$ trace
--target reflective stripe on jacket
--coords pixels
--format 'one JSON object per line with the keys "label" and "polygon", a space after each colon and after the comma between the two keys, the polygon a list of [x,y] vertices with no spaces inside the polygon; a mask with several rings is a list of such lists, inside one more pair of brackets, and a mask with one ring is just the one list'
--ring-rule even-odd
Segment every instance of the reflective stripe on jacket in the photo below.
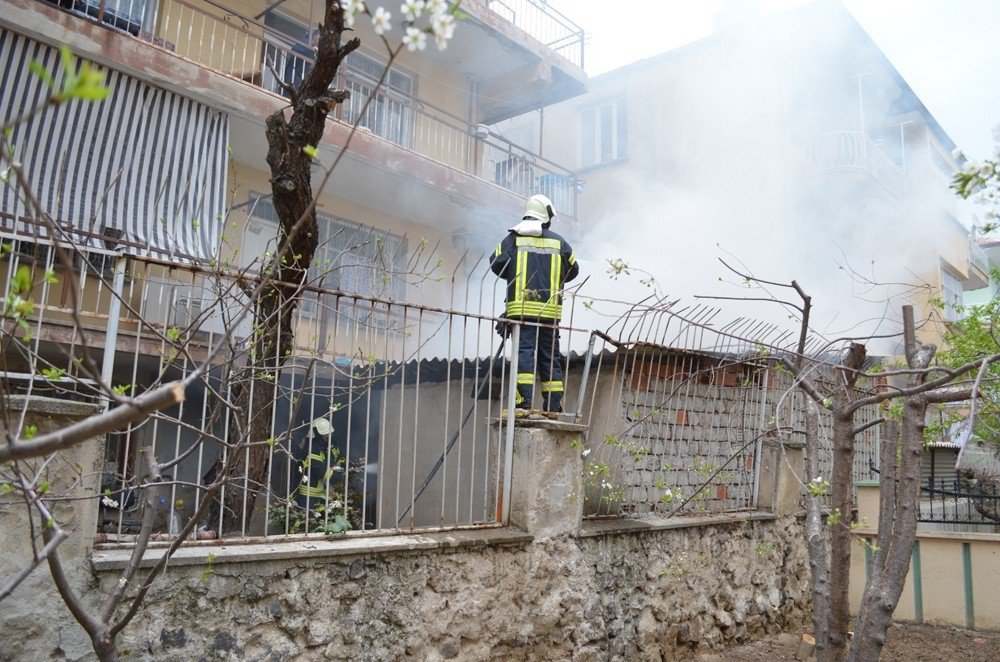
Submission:
{"label": "reflective stripe on jacket", "polygon": [[508,281],[506,316],[512,318],[559,320],[562,314],[562,287],[578,275],[579,269],[571,247],[565,239],[548,229],[544,229],[541,237],[522,236],[512,232],[501,242],[495,251],[491,265],[492,272]]}

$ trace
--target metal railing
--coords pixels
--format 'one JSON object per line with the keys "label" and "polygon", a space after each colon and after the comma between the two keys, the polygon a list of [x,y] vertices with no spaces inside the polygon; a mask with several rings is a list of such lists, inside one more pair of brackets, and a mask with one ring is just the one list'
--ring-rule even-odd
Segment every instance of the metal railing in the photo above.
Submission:
{"label": "metal railing", "polygon": [[479,0],[484,2],[492,11],[510,22],[580,68],[584,68],[585,33],[583,29],[543,0]]}
{"label": "metal railing", "polygon": [[990,263],[985,251],[977,241],[975,233],[970,236],[969,243],[969,264],[977,269],[988,278],[990,273]]}
{"label": "metal railing", "polygon": [[904,197],[906,190],[905,173],[865,133],[858,131],[836,131],[816,137],[805,149],[806,174],[810,175],[841,171],[854,171],[868,174],[889,193],[898,198]]}
{"label": "metal railing", "polygon": [[[590,426],[587,436],[588,458],[584,473],[585,516],[592,518],[656,514],[732,512],[757,508],[761,450],[765,440],[789,439],[793,430],[803,429],[801,394],[788,374],[772,356],[793,349],[797,335],[777,325],[741,317],[723,325],[715,322],[722,310],[705,306],[661,308],[651,312],[636,306],[617,323],[617,341],[602,333],[600,352],[594,355],[584,413]],[[880,428],[876,425],[858,436],[853,470],[858,481],[870,477],[868,462],[878,458]],[[821,418],[819,472],[829,480],[833,460],[831,416]],[[856,422],[864,424],[879,417],[877,405],[861,409]],[[806,346],[807,355],[824,352],[827,340],[811,337]]]}
{"label": "metal railing", "polygon": [[[307,285],[292,319],[295,342],[276,374],[265,473],[257,483],[248,470],[222,488],[220,504],[232,493],[254,507],[219,509],[218,518],[200,523],[196,539],[321,535],[495,526],[508,522],[513,419],[519,336],[540,327],[517,324],[506,341],[495,333],[502,285],[489,271],[487,255],[473,263],[464,257],[453,268],[450,287],[428,277],[417,293],[421,300],[447,302],[440,306],[406,302],[374,293],[360,294]],[[70,241],[60,244],[73,255],[73,280],[56,257],[55,242],[14,230],[0,237],[8,248],[0,261],[0,286],[5,302],[28,273],[35,305],[27,319],[26,343],[7,342],[5,385],[9,392],[109,403],[84,370],[84,351],[101,367],[101,380],[131,398],[164,382],[182,379],[212,356],[206,380],[192,384],[181,404],[107,437],[97,541],[128,545],[138,532],[143,491],[148,485],[147,453],[169,464],[167,506],[155,529],[157,539],[172,538],[202,506],[204,490],[225,463],[236,426],[234,410],[222,404],[238,400],[238,384],[259,360],[249,351],[254,319],[238,317],[248,307],[245,286],[256,278],[253,271],[227,272],[194,264],[179,264]],[[389,258],[388,265],[434,264],[435,253],[414,251]],[[579,418],[577,374],[571,375],[566,395],[569,416]],[[552,361],[568,370],[569,357],[552,346]],[[369,266],[387,278],[406,278],[385,267]],[[4,335],[20,333],[17,326],[4,319]],[[564,328],[563,342],[573,342],[574,329]],[[364,282],[385,282],[378,274]]]}
{"label": "metal railing", "polygon": [[918,521],[927,523],[958,524],[981,526],[1000,527],[1000,493],[995,486],[960,478],[950,480],[942,480],[921,486],[920,510]]}
{"label": "metal railing", "polygon": [[[564,215],[576,218],[577,187],[575,173],[501,137],[489,133],[446,110],[394,87],[390,81],[373,94],[378,79],[344,62],[333,87],[351,91],[351,99],[338,107],[331,120],[353,125],[371,97],[358,129],[452,168],[522,196],[543,193],[553,198]],[[297,36],[287,35],[215,0],[205,0],[197,5],[181,0],[159,0],[154,17],[126,28],[107,20],[109,10],[127,14],[139,0],[112,0],[105,9],[104,23],[126,31],[166,51],[278,95],[287,96],[284,85],[298,83],[312,65],[314,48]],[[97,20],[96,0],[66,0],[74,2],[73,12]]]}

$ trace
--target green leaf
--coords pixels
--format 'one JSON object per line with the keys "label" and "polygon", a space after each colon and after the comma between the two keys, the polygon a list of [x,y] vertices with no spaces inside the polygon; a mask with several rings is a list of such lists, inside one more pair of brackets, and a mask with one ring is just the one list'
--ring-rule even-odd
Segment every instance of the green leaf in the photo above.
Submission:
{"label": "green leaf", "polygon": [[62,67],[66,70],[67,75],[73,75],[74,69],[74,57],[71,50],[68,45],[62,44],[59,49]]}
{"label": "green leaf", "polygon": [[69,48],[64,45],[60,49],[60,54],[62,66],[65,71],[64,75],[63,88],[54,98],[55,102],[60,102],[73,99],[95,102],[104,100],[108,95],[110,91],[104,83],[104,74],[95,68],[88,62],[81,62],[79,72],[75,71],[75,59]]}
{"label": "green leaf", "polygon": [[24,439],[29,440],[35,437],[37,433],[37,426],[33,425],[25,425],[22,435]]}
{"label": "green leaf", "polygon": [[22,264],[18,269],[12,281],[11,285],[12,293],[21,295],[26,294],[33,288],[33,280],[30,267]]}
{"label": "green leaf", "polygon": [[314,159],[318,157],[318,151],[317,147],[313,146],[306,146],[302,148],[303,153],[304,153],[311,158]]}
{"label": "green leaf", "polygon": [[121,396],[125,394],[131,388],[131,384],[127,384],[125,385],[121,385],[113,387],[112,391],[117,395]]}
{"label": "green leaf", "polygon": [[11,492],[13,488],[11,484],[7,482],[0,484],[0,496],[6,495]]}
{"label": "green leaf", "polygon": [[37,490],[39,495],[42,495],[48,492],[52,487],[50,482],[47,481],[40,483]]}
{"label": "green leaf", "polygon": [[176,342],[180,338],[181,334],[181,330],[176,326],[168,329],[165,334],[168,340],[172,342]]}
{"label": "green leaf", "polygon": [[43,275],[44,280],[50,284],[57,284],[58,282],[57,277],[56,279],[55,273],[51,268],[45,269],[44,276]]}
{"label": "green leaf", "polygon": [[45,67],[39,62],[33,59],[29,66],[29,71],[44,82],[46,86],[51,89],[54,88],[55,83],[51,75]]}
{"label": "green leaf", "polygon": [[42,370],[42,374],[47,380],[54,381],[59,379],[65,374],[65,370],[60,368],[53,368],[46,368]]}

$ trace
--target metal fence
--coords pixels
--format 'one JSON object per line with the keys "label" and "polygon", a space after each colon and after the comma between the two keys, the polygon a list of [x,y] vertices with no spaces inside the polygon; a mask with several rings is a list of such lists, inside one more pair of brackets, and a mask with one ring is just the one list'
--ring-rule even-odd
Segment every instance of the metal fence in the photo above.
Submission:
{"label": "metal fence", "polygon": [[[248,468],[223,488],[220,503],[227,503],[227,492],[239,494],[245,508],[220,508],[217,520],[202,522],[197,537],[257,537],[492,526],[508,521],[518,337],[538,327],[516,325],[506,341],[495,333],[502,293],[484,254],[477,261],[464,256],[442,280],[431,279],[416,289],[386,287],[431,303],[416,303],[307,285],[292,324],[296,341],[276,373],[268,438],[250,440],[267,446],[265,473],[257,480]],[[202,504],[204,490],[228,458],[236,424],[234,410],[224,404],[239,401],[238,383],[259,367],[248,340],[254,331],[245,287],[257,277],[252,271],[226,272],[192,264],[176,264],[74,242],[58,244],[71,255],[73,269],[67,270],[56,256],[56,242],[11,231],[3,235],[2,286],[5,301],[26,293],[18,283],[31,282],[30,299],[36,303],[21,328],[4,319],[4,337],[20,336],[22,343],[6,342],[4,386],[10,392],[108,403],[86,371],[92,360],[104,381],[124,396],[135,396],[162,383],[184,378],[205,361],[210,365],[205,379],[190,386],[184,401],[148,420],[107,435],[98,537],[104,543],[129,543],[139,531],[142,485],[149,480],[147,453],[172,466],[164,476],[170,487],[162,518],[154,524],[157,536],[171,538],[189,521]],[[435,252],[414,250],[382,264],[434,264]],[[390,279],[408,276],[385,266],[368,266]],[[564,370],[569,359],[556,348],[548,348]],[[564,343],[583,333],[563,328]],[[576,416],[576,398],[565,401],[570,416]]]}
{"label": "metal fence", "polygon": [[951,480],[945,479],[922,485],[918,521],[927,523],[950,524],[996,527],[1000,526],[1000,493],[995,485],[959,477]]}
{"label": "metal fence", "polygon": [[[507,521],[516,375],[531,371],[544,381],[558,379],[547,373],[557,363],[565,376],[564,410],[590,427],[580,441],[585,460],[581,497],[588,517],[734,511],[756,508],[762,442],[801,426],[797,392],[772,357],[794,340],[791,332],[747,318],[718,324],[719,308],[631,305],[607,330],[592,332],[575,328],[574,294],[568,292],[561,343],[537,348],[529,369],[515,350],[521,333],[536,333],[537,326],[516,327],[507,341],[495,333],[502,293],[485,256],[461,258],[451,271],[413,287],[390,285],[367,295],[308,284],[292,319],[295,341],[275,375],[267,435],[266,472],[256,479],[248,469],[224,490],[245,495],[246,508],[221,511],[200,533],[241,537],[490,526]],[[56,260],[52,241],[9,232],[3,285],[6,298],[22,268],[31,273],[38,305],[28,320],[33,351],[8,356],[7,383],[22,392],[106,401],[87,378],[81,358],[86,347],[105,382],[133,396],[166,381],[180,379],[208,360],[207,379],[192,386],[184,402],[152,419],[109,436],[102,485],[112,499],[101,507],[102,540],[125,543],[137,532],[140,483],[146,479],[144,449],[171,463],[169,508],[156,530],[165,537],[177,532],[200,507],[204,487],[226,459],[234,427],[233,411],[223,404],[237,400],[241,372],[257,367],[248,340],[254,331],[246,287],[258,277],[251,269],[235,272],[120,253],[108,246],[72,245],[74,279]],[[415,249],[402,258],[367,260],[365,268],[379,272],[355,282],[376,283],[407,277],[408,265],[433,264],[435,250]],[[859,440],[856,463],[864,468],[878,457],[878,431],[875,427]],[[831,438],[823,433],[821,466],[829,472]],[[865,410],[859,423],[877,415]],[[398,241],[393,251],[409,251]]]}
{"label": "metal fence", "polygon": [[[576,217],[577,184],[574,172],[486,130],[427,100],[412,96],[406,77],[391,70],[384,85],[376,90],[382,65],[358,56],[347,60],[341,67],[333,87],[351,91],[351,99],[337,107],[330,119],[352,125],[357,121],[360,130],[524,197],[542,192],[557,202],[560,214]],[[97,0],[64,0],[56,3],[82,15],[121,29],[157,47],[220,73],[286,97],[285,85],[299,83],[313,64],[315,47],[306,41],[313,27],[302,24],[300,34],[287,34],[279,26],[267,25],[231,6],[209,0],[193,3],[182,0],[161,0],[155,7],[135,0],[109,0],[102,12]]]}
{"label": "metal fence", "polygon": [[[592,376],[585,410],[589,423],[585,472],[585,514],[589,517],[736,511],[757,507],[761,447],[766,438],[786,438],[803,427],[801,394],[773,356],[792,349],[798,337],[776,325],[745,318],[719,324],[720,309],[701,306],[633,309],[619,320],[616,339],[603,333]],[[878,461],[879,426],[860,434],[856,444],[855,477],[859,480],[870,477],[869,461]],[[830,477],[833,454],[829,414],[821,416],[821,474]],[[878,408],[870,405],[858,413],[858,424],[878,419]],[[826,348],[823,338],[810,338],[805,351],[816,354]]]}

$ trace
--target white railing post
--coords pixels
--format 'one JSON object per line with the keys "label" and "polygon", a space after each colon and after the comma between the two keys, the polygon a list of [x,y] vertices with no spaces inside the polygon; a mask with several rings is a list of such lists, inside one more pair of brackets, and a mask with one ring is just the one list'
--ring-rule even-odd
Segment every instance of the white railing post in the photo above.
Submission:
{"label": "white railing post", "polygon": [[505,419],[506,428],[505,434],[504,469],[501,518],[501,524],[505,525],[509,524],[510,514],[512,476],[515,411],[515,402],[517,390],[517,378],[519,345],[521,325],[517,323],[512,323],[512,332],[510,337],[511,357],[508,384],[507,413]]}
{"label": "white railing post", "polygon": [[[112,379],[120,320],[121,308],[121,302],[123,295],[126,263],[127,259],[124,254],[118,254],[115,259],[115,266],[112,285],[113,295],[110,304],[101,375],[102,380],[107,387],[113,388]],[[103,395],[102,400],[105,411],[110,406],[110,399]]]}

